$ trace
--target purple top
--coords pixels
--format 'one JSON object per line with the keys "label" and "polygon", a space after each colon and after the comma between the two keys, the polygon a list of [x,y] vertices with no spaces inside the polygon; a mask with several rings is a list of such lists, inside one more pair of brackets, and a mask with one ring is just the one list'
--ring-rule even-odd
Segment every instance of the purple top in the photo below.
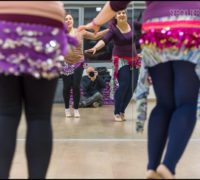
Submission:
{"label": "purple top", "polygon": [[[106,34],[102,40],[103,40],[106,45],[110,40],[113,40],[114,45],[112,53],[113,55],[121,57],[132,57],[137,55],[137,53],[135,45],[135,41],[134,41],[136,37],[135,29],[141,29],[141,24],[137,22],[133,22],[131,21],[129,22],[128,22],[131,28],[131,31],[127,33],[121,33],[119,29],[114,25],[113,24],[111,29],[110,27],[109,30]],[[132,29],[133,27],[134,24],[134,30]],[[134,34],[134,38],[133,36]]]}
{"label": "purple top", "polygon": [[[146,5],[147,7],[143,14],[143,22],[145,22],[150,19],[155,18],[167,16],[172,16],[172,15],[176,16],[181,15],[186,15],[199,16],[200,18],[200,2],[198,1],[146,1]],[[127,7],[128,3],[132,1],[110,1],[110,5],[113,10],[116,11],[122,10],[126,8],[123,7]]]}

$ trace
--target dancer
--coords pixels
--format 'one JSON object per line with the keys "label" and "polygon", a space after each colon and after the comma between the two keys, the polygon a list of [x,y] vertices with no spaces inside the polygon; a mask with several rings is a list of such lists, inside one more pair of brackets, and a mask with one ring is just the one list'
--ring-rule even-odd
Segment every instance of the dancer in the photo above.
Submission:
{"label": "dancer", "polygon": [[52,150],[52,138],[51,115],[53,100],[59,74],[62,67],[61,63],[64,59],[67,52],[68,44],[77,45],[77,41],[69,36],[65,34],[64,18],[65,14],[63,3],[55,1],[47,2],[41,1],[37,2],[31,1],[0,1],[0,61],[0,142],[1,146],[0,151],[0,179],[8,179],[15,149],[17,131],[21,116],[23,106],[24,105],[27,125],[26,144],[26,153],[28,168],[28,174],[30,179],[44,179],[48,168]]}
{"label": "dancer", "polygon": [[[200,19],[198,11],[200,8],[200,2],[196,1],[185,1],[181,2],[177,1],[161,1],[163,2],[154,1],[146,2],[147,7],[143,15],[143,25],[142,30],[143,34],[140,42],[143,49],[143,58],[137,91],[137,102],[139,106],[138,127],[143,126],[143,122],[146,118],[146,97],[148,93],[148,83],[147,78],[149,73],[151,77],[157,100],[156,106],[151,113],[148,126],[148,165],[147,178],[166,178],[170,179],[175,177],[175,168],[183,153],[187,145],[195,126],[196,120],[196,116],[200,113],[196,111],[198,103],[198,98],[200,101],[199,88],[200,84],[199,80],[200,76],[200,49],[199,45],[200,39]],[[104,12],[104,17],[99,16],[95,18],[95,22],[79,28],[92,28],[98,31],[97,26],[107,21],[110,17],[105,17],[107,11],[113,16],[115,11],[121,10],[121,5],[127,5],[127,2],[114,2],[108,2],[103,10]],[[166,153],[162,162],[161,159],[165,146],[166,148]]]}
{"label": "dancer", "polygon": [[[72,117],[74,113],[74,118],[75,117],[79,119],[80,115],[78,110],[80,98],[80,84],[84,68],[86,65],[83,54],[82,45],[83,38],[88,39],[96,40],[102,38],[108,31],[108,29],[99,32],[95,35],[92,33],[84,30],[80,32],[77,31],[77,28],[74,28],[74,20],[71,14],[67,14],[65,18],[65,24],[66,22],[68,28],[67,32],[69,35],[77,38],[79,43],[77,47],[72,50],[71,52],[67,54],[65,58],[65,62],[63,64],[63,69],[61,73],[62,74],[63,84],[64,85],[63,92],[63,96],[65,104],[65,111],[66,117]],[[73,114],[70,110],[69,106],[70,96],[70,91],[72,87],[73,89],[73,95],[74,105],[73,103],[74,108],[74,112]]]}
{"label": "dancer", "polygon": [[141,28],[141,24],[136,22],[127,22],[127,15],[126,10],[122,10],[117,12],[116,16],[110,21],[109,26],[109,30],[105,37],[97,43],[94,47],[84,52],[92,52],[93,54],[98,50],[102,48],[109,43],[109,41],[113,40],[114,46],[112,54],[113,72],[112,79],[110,84],[111,92],[111,96],[113,93],[116,79],[118,80],[119,86],[114,96],[115,101],[115,105],[114,116],[115,121],[122,121],[126,120],[125,117],[125,111],[133,95],[133,93],[137,84],[138,74],[138,69],[140,66],[140,60],[137,55],[135,44],[135,40],[136,36],[135,30]]}

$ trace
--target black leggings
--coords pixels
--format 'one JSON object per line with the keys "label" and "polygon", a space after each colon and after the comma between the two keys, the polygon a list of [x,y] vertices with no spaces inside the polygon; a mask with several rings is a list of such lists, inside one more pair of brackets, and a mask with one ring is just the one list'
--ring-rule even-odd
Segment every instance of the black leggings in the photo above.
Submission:
{"label": "black leggings", "polygon": [[18,77],[14,76],[8,76],[0,75],[0,179],[5,179],[9,178],[9,174],[12,161],[15,150],[16,142],[16,137],[17,131],[21,116],[22,110],[23,105],[25,109],[26,120],[27,124],[26,145],[26,153],[28,166],[29,178],[36,179],[44,179],[47,171],[52,149],[52,135],[51,120],[51,115],[53,100],[57,83],[57,78],[52,80],[48,80],[44,79],[37,80],[28,75]]}
{"label": "black leggings", "polygon": [[163,164],[167,166],[172,173],[175,174],[175,168],[185,149],[192,133],[196,122],[196,115],[198,94],[200,85],[200,82],[195,72],[195,65],[189,62],[181,61],[171,61],[173,62],[162,63],[156,66],[149,69],[150,74],[152,79],[153,85],[157,100],[157,104],[151,113],[149,121],[148,130],[148,148],[149,160],[148,169],[156,170],[157,167],[160,163],[161,159],[167,140],[168,142],[166,152],[164,159]]}
{"label": "black leggings", "polygon": [[80,97],[80,83],[82,78],[83,70],[84,70],[83,67],[80,67],[75,70],[74,74],[68,76],[64,75],[62,75],[63,83],[63,96],[65,104],[65,108],[68,109],[69,107],[70,95],[70,91],[72,87],[73,89],[73,97],[74,105],[74,109],[78,109],[79,105]]}

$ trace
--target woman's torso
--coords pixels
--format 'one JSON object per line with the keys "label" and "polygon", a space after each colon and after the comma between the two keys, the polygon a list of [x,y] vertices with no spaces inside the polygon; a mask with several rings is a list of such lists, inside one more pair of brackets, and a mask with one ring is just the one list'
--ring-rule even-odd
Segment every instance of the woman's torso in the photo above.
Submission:
{"label": "woman's torso", "polygon": [[65,56],[65,62],[67,62],[71,64],[74,64],[82,62],[82,61],[84,58],[83,54],[82,50],[83,52],[82,48],[83,34],[82,32],[78,32],[76,28],[74,28],[74,34],[69,34],[72,36],[76,37],[78,41],[78,46],[77,46],[72,50],[74,51],[72,51]]}
{"label": "woman's torso", "polygon": [[128,22],[128,23],[130,27],[131,28],[129,32],[125,33],[120,32],[120,31],[116,26],[112,27],[114,28],[114,34],[113,41],[114,45],[112,54],[121,57],[132,57],[134,53],[134,56],[137,55],[135,44],[135,34],[132,23],[130,22]]}

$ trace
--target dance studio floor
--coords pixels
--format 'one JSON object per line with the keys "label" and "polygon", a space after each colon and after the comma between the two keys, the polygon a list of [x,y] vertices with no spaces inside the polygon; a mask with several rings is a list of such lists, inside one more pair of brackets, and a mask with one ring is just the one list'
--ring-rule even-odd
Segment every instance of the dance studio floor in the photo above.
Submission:
{"label": "dance studio floor", "polygon": [[[64,104],[54,104],[53,109],[53,115],[52,119],[54,136],[54,146],[50,166],[48,171],[47,178],[91,178],[95,179],[100,178],[123,178],[145,178],[145,174],[147,159],[146,139],[147,135],[147,128],[145,125],[145,130],[143,134],[137,134],[135,130],[135,123],[136,117],[135,108],[135,104],[131,103],[127,110],[127,121],[123,122],[115,122],[113,119],[113,106],[110,105],[99,108],[94,108],[80,109],[81,118],[79,119],[70,118],[66,119],[64,115]],[[194,133],[184,154],[177,167],[177,178],[200,178],[200,122],[197,122]],[[11,178],[27,178],[27,171],[24,150],[24,141],[26,126],[23,115],[18,132],[18,138],[16,151],[11,172]],[[154,105],[154,103],[149,103],[148,110],[150,112]]]}

